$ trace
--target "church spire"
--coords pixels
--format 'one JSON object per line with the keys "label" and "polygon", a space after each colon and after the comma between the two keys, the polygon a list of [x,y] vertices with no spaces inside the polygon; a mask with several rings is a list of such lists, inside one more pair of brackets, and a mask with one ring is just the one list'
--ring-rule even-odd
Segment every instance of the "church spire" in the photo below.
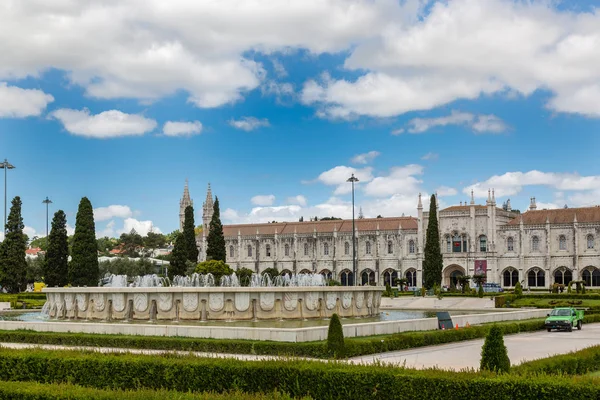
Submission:
{"label": "church spire", "polygon": [[188,183],[188,179],[186,178],[183,195],[180,201],[180,210],[179,214],[180,220],[180,230],[182,233],[183,229],[184,222],[185,216],[185,210],[188,206],[192,206],[193,208],[193,201],[191,198],[189,191]]}
{"label": "church spire", "polygon": [[212,219],[214,212],[214,204],[212,192],[210,182],[208,184],[206,199],[203,205],[203,218],[202,216],[203,224],[203,231],[202,229],[203,235],[208,236],[208,232],[210,227],[210,223]]}

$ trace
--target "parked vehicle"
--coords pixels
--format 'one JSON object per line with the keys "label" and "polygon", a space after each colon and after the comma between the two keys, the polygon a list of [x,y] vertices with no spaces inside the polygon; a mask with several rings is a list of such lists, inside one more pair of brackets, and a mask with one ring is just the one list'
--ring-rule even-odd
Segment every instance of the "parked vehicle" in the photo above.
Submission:
{"label": "parked vehicle", "polygon": [[[499,293],[504,291],[500,284],[496,283],[483,283],[483,289],[484,293]],[[478,289],[478,285],[476,285],[474,289]]]}
{"label": "parked vehicle", "polygon": [[552,329],[572,331],[574,327],[581,331],[584,314],[584,310],[576,309],[572,307],[558,307],[553,309],[545,321],[545,327],[549,333]]}

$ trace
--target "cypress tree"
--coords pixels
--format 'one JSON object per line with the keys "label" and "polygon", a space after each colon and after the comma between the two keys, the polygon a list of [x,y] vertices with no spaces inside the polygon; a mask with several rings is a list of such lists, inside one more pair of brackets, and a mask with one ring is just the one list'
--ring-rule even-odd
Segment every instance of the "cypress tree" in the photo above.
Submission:
{"label": "cypress tree", "polygon": [[195,232],[194,211],[192,206],[187,206],[185,210],[184,220],[183,235],[183,240],[185,245],[186,255],[186,259],[196,264],[198,261],[198,256],[199,252],[196,245]]}
{"label": "cypress tree", "polygon": [[7,219],[5,237],[0,248],[0,285],[10,293],[18,293],[26,288],[26,274],[27,264],[25,254],[27,246],[26,241],[26,237],[23,232],[24,225],[21,213],[21,209],[22,203],[20,197],[16,196],[12,201],[12,205]]}
{"label": "cypress tree", "polygon": [[175,275],[185,275],[187,267],[186,263],[187,261],[187,248],[185,240],[183,233],[178,233],[175,239],[175,243],[171,254],[170,265],[168,271],[168,275],[171,280]]}
{"label": "cypress tree", "polygon": [[58,210],[54,215],[52,222],[52,228],[49,237],[49,243],[46,257],[46,261],[43,268],[44,280],[47,286],[65,286],[68,282],[68,236],[66,226],[66,215],[62,210]]}
{"label": "cypress tree", "polygon": [[207,260],[217,260],[226,261],[226,250],[222,224],[220,218],[220,214],[219,201],[217,196],[214,205],[214,211],[210,225],[207,241]]}
{"label": "cypress tree", "polygon": [[493,325],[491,328],[485,340],[483,347],[482,347],[480,367],[481,370],[486,370],[505,373],[509,372],[510,366],[510,361],[507,353],[507,349],[504,344],[502,331],[500,327]]}
{"label": "cypress tree", "polygon": [[342,327],[341,322],[338,315],[334,313],[331,318],[328,330],[327,344],[327,348],[330,355],[335,358],[343,358],[345,355],[345,345],[343,331]]}
{"label": "cypress tree", "polygon": [[426,242],[424,252],[423,268],[424,280],[424,286],[428,289],[432,288],[435,284],[441,285],[442,278],[443,260],[440,248],[440,243],[437,216],[437,208],[435,195],[431,195],[428,225],[426,237]]}
{"label": "cypress tree", "polygon": [[99,277],[98,251],[96,239],[95,226],[92,204],[87,197],[83,197],[80,202],[76,218],[76,223],[72,249],[72,259],[69,265],[69,281],[74,286],[97,286]]}

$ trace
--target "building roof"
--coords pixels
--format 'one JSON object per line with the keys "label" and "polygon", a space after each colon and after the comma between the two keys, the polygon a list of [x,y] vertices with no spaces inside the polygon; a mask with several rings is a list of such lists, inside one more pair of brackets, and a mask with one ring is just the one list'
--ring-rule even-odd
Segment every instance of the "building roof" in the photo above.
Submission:
{"label": "building roof", "polygon": [[[581,223],[600,222],[600,206],[595,206],[591,207],[572,208],[560,209],[534,210],[521,214],[524,225],[536,225],[545,224],[547,219],[552,224],[568,224],[573,223],[576,216],[577,222]],[[521,218],[517,217],[509,222],[508,225],[519,225]]]}
{"label": "building roof", "polygon": [[[458,205],[459,206],[451,206],[444,209],[440,210],[440,212],[449,211],[469,211],[471,206],[469,205],[462,206]],[[483,205],[474,205],[475,209],[487,209],[487,206]]]}
{"label": "building roof", "polygon": [[42,249],[38,247],[34,248],[32,248],[26,249],[26,254],[32,255],[36,255],[40,252],[42,252]]}
{"label": "building roof", "polygon": [[[279,234],[300,234],[321,233],[331,233],[335,231],[342,232],[352,232],[352,220],[327,220],[323,221],[289,222],[273,223],[228,225],[223,226],[224,236],[237,236],[238,232],[243,236],[256,235],[257,233],[261,235],[274,235],[276,231]],[[380,218],[356,219],[355,223],[357,231],[374,231],[378,229],[384,231],[389,231],[401,229],[406,230],[417,230],[417,219],[413,217],[392,217],[390,218]]]}

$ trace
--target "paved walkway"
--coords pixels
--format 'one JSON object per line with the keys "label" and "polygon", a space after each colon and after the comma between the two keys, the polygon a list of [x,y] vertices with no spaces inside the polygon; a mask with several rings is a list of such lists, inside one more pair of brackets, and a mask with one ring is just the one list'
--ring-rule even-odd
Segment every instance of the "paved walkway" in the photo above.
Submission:
{"label": "paved walkway", "polygon": [[[424,368],[437,367],[444,369],[450,369],[479,368],[483,339],[419,348],[408,350],[383,353],[351,358],[349,362],[370,364],[376,361],[385,363],[402,364],[407,367],[420,369]],[[600,344],[600,324],[596,324],[584,325],[581,331],[574,330],[573,332],[542,331],[505,336],[504,340],[512,366],[524,362],[579,350],[588,347]]]}
{"label": "paved walkway", "polygon": [[[443,369],[455,369],[474,368],[478,370],[483,339],[468,341],[371,355],[352,358],[347,362],[358,364],[370,364],[375,362],[390,363],[418,369],[427,368],[436,366]],[[505,336],[504,340],[508,349],[509,357],[513,365],[532,360],[579,350],[589,346],[600,345],[600,323],[585,325],[581,331],[565,332],[549,332],[544,331]],[[286,357],[263,355],[233,354],[176,351],[170,350],[132,349],[100,347],[45,345],[14,343],[0,343],[0,347],[19,349],[41,348],[51,350],[78,350],[93,351],[105,353],[129,353],[151,355],[170,354],[193,355],[200,357],[223,358],[232,358],[251,361],[264,360],[286,359]],[[316,360],[325,362],[328,360]]]}

